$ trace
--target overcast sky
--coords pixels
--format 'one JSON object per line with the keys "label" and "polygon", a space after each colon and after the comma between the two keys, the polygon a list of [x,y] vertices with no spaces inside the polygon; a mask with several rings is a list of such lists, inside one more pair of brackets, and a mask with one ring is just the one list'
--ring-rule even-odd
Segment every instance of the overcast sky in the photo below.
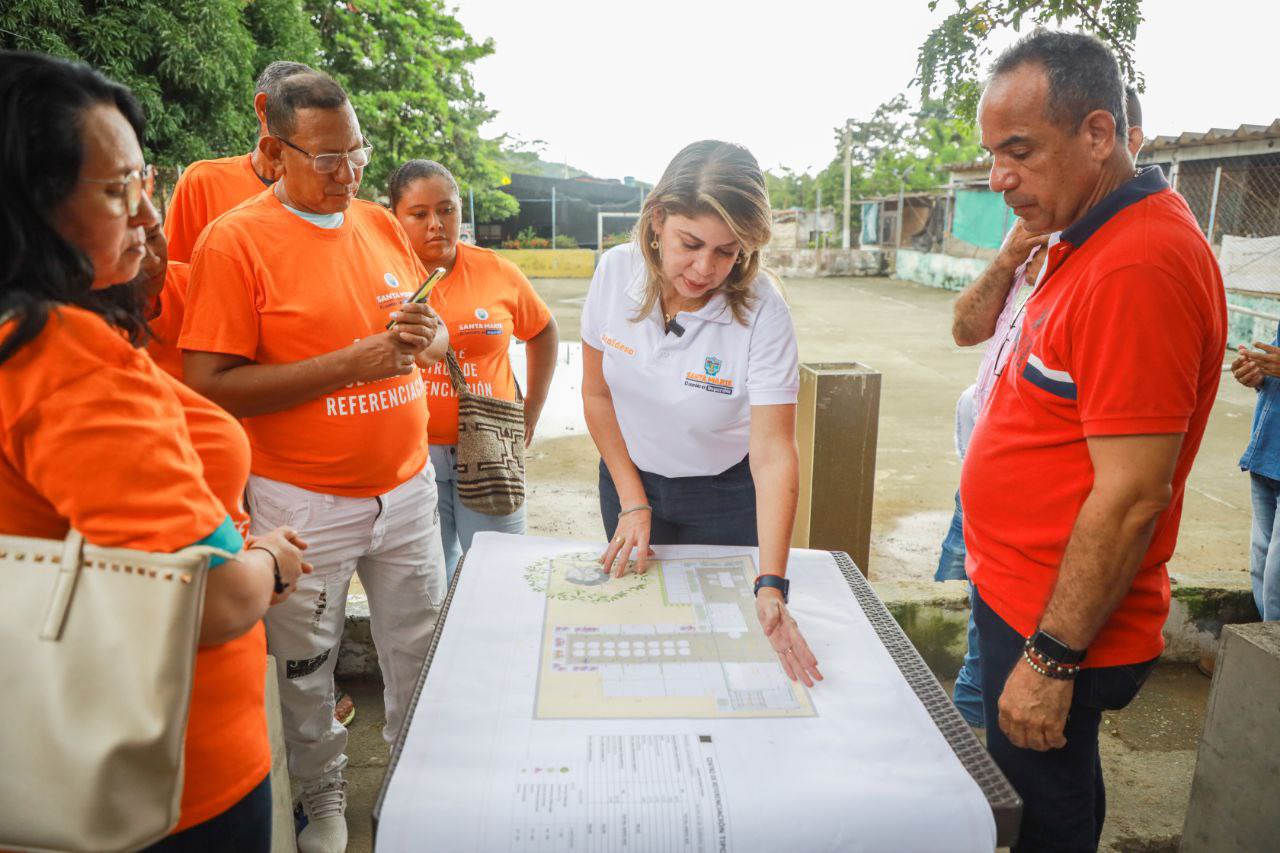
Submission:
{"label": "overcast sky", "polygon": [[[494,39],[496,51],[475,66],[476,83],[497,115],[485,132],[546,141],[544,160],[563,161],[601,177],[633,176],[654,182],[672,155],[688,142],[711,136],[747,144],[765,168],[788,166],[799,171],[823,167],[834,155],[833,129],[849,117],[867,118],[880,103],[905,90],[914,74],[917,47],[954,0],[943,0],[938,13],[929,13],[927,0],[648,0],[618,3],[607,0],[457,0],[457,15],[473,37]],[[1145,0],[1135,56],[1148,85],[1143,101],[1147,135],[1269,123],[1280,116],[1280,76],[1275,59],[1275,37],[1280,28],[1280,2],[1266,0]]]}

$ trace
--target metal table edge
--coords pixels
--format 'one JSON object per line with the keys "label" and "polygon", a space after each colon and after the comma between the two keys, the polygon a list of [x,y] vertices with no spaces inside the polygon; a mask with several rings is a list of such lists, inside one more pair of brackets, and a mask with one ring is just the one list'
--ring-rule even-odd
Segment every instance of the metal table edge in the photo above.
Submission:
{"label": "metal table edge", "polygon": [[979,786],[991,807],[997,830],[997,847],[1009,847],[1017,840],[1023,806],[1021,799],[969,725],[963,718],[919,653],[847,553],[831,551],[832,556],[880,640],[965,769]]}

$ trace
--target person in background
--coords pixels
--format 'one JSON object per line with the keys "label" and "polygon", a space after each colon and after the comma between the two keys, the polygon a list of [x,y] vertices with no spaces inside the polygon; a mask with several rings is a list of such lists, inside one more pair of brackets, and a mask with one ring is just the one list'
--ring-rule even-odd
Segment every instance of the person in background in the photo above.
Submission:
{"label": "person in background", "polygon": [[676,155],[644,203],[632,242],[604,252],[596,269],[582,314],[584,414],[600,455],[600,507],[609,542],[601,563],[617,577],[627,571],[634,552],[637,572],[645,571],[651,544],[758,545],[757,614],[787,676],[808,686],[821,679],[815,658],[786,607],[789,585],[785,578],[799,487],[795,425],[799,384],[797,344],[789,310],[776,282],[761,269],[761,250],[770,238],[772,218],[763,174],[751,153],[740,145],[710,140],[689,144]]}
{"label": "person in background", "polygon": [[990,184],[1033,233],[1050,233],[1045,265],[1008,358],[977,421],[962,472],[964,535],[978,629],[988,750],[1025,802],[1016,851],[1093,850],[1099,843],[1107,808],[1097,736],[1103,711],[1123,708],[1134,698],[1161,653],[1170,593],[1166,564],[1175,550],[1186,479],[1196,456],[1219,385],[1226,334],[1225,294],[1217,261],[1184,200],[1171,189],[1158,167],[1136,169],[1128,146],[1124,88],[1115,58],[1103,43],[1083,33],[1036,31],[998,57],[977,109],[982,144],[993,156]]}
{"label": "person in background", "polygon": [[[559,333],[550,311],[519,268],[493,251],[460,243],[461,203],[457,181],[445,167],[430,160],[411,160],[401,165],[389,178],[388,192],[392,209],[428,273],[442,266],[448,273],[435,286],[430,303],[447,327],[470,391],[504,400],[515,400],[516,382],[508,356],[513,338],[527,343],[524,406],[525,447],[530,445],[554,375]],[[524,505],[508,516],[489,516],[466,507],[459,498],[456,481],[458,404],[444,361],[426,371],[430,451],[439,496],[440,526],[449,580],[476,532],[487,531],[523,534],[526,529]]]}
{"label": "person in background", "polygon": [[[194,162],[184,170],[175,188],[164,224],[164,236],[167,242],[168,274],[151,323],[155,338],[148,343],[148,352],[168,372],[182,379],[182,356],[177,347],[177,338],[182,326],[191,256],[198,237],[210,222],[247,199],[259,194],[276,179],[275,167],[258,145],[248,154]],[[283,80],[314,70],[303,63],[279,60],[269,63],[259,75],[252,104],[259,124],[259,143],[267,135],[266,104]],[[334,716],[343,726],[349,725],[355,718],[354,700],[340,688],[336,695]]]}
{"label": "person in background", "polygon": [[[28,53],[0,54],[0,176],[7,189],[0,201],[0,241],[11,250],[0,275],[0,429],[0,534],[62,539],[73,526],[92,544],[168,553],[199,542],[238,554],[231,560],[214,559],[208,576],[184,749],[185,774],[179,824],[155,849],[179,851],[218,849],[269,851],[271,830],[270,757],[263,700],[265,654],[261,620],[270,605],[286,600],[306,566],[301,557],[302,543],[288,526],[265,532],[246,551],[237,525],[245,520],[238,501],[248,475],[248,446],[237,422],[163,373],[137,347],[146,330],[134,287],[112,285],[133,280],[145,254],[145,235],[159,224],[150,196],[152,172],[142,159],[142,111],[128,90],[82,64]],[[146,619],[147,613],[133,613],[120,618]]]}
{"label": "person in background", "polygon": [[[956,449],[962,465],[969,440],[992,386],[1011,353],[1021,325],[1022,309],[1044,266],[1045,254],[1042,250],[1050,236],[1030,233],[1020,217],[1011,229],[993,263],[958,298],[954,308],[953,337],[959,347],[987,342],[975,384],[963,391],[956,407]],[[970,583],[970,610],[965,657],[953,689],[953,701],[964,718],[974,727],[986,727],[982,701],[978,633],[973,614],[973,588]],[[962,506],[958,489],[952,523],[942,545],[935,581],[966,580]],[[1143,143],[1141,108],[1135,86],[1126,87],[1126,113],[1129,122],[1128,149],[1135,159]]]}
{"label": "person in background", "polygon": [[181,353],[176,346],[181,326],[190,271],[189,264],[177,261],[169,261],[167,255],[167,242],[162,225],[158,222],[146,231],[145,254],[133,283],[142,301],[150,332],[145,347],[157,365],[180,382],[183,378]]}
{"label": "person in background", "polygon": [[1252,497],[1252,523],[1250,570],[1253,595],[1261,620],[1280,621],[1280,537],[1277,533],[1277,524],[1280,520],[1280,442],[1280,412],[1276,409],[1280,396],[1280,333],[1271,345],[1255,342],[1253,350],[1241,345],[1231,367],[1235,379],[1246,387],[1255,389],[1257,393],[1250,440],[1239,462],[1241,470],[1249,472]]}
{"label": "person in background", "polygon": [[334,678],[350,580],[357,572],[368,599],[373,637],[383,678],[387,742],[394,741],[404,721],[444,597],[445,569],[438,528],[435,484],[427,454],[427,411],[420,368],[429,367],[445,353],[449,335],[427,305],[406,303],[426,273],[399,225],[386,209],[355,197],[371,153],[345,91],[328,76],[313,71],[285,79],[267,102],[268,135],[260,147],[280,177],[271,188],[214,221],[202,234],[194,254],[181,338],[186,383],[245,422],[253,455],[247,496],[253,534],[281,523],[296,527],[307,540],[314,571],[266,621],[269,648],[277,661],[289,767],[302,786],[301,802],[308,821],[297,838],[301,853],[344,850],[346,843],[346,731],[334,718]]}
{"label": "person in background", "polygon": [[311,68],[303,63],[275,60],[266,66],[257,79],[253,105],[259,124],[259,143],[250,153],[192,163],[184,170],[175,187],[164,224],[170,259],[183,262],[190,262],[195,245],[204,228],[218,216],[269,187],[277,177],[270,159],[261,151],[261,139],[267,135],[266,118],[266,105],[281,82],[296,74],[311,72]]}

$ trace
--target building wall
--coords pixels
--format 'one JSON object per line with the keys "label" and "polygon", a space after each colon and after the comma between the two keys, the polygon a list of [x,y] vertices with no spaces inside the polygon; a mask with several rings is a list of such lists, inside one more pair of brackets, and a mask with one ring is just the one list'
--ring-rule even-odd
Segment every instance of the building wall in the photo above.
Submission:
{"label": "building wall", "polygon": [[960,258],[938,253],[924,253],[900,248],[896,254],[896,266],[893,274],[896,278],[951,290],[959,291],[972,282],[988,267],[990,261],[973,258]]}
{"label": "building wall", "polygon": [[763,259],[764,265],[784,278],[884,276],[888,274],[889,264],[886,252],[875,248],[863,249],[786,249],[769,247],[764,250]]}

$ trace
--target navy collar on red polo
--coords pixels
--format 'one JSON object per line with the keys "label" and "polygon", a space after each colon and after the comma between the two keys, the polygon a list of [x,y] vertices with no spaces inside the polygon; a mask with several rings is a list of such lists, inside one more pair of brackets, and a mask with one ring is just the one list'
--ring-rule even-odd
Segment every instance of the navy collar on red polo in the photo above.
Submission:
{"label": "navy collar on red polo", "polygon": [[1135,177],[1115,190],[1087,211],[1081,218],[1061,232],[1061,241],[1077,248],[1113,217],[1129,206],[1169,187],[1161,168],[1153,165],[1139,170]]}

